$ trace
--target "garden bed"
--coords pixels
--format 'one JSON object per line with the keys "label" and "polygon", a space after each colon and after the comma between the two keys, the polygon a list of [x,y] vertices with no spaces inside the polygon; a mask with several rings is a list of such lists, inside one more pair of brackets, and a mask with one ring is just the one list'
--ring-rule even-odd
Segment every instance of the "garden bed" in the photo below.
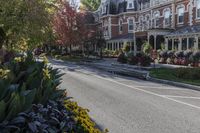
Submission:
{"label": "garden bed", "polygon": [[37,62],[30,52],[27,56],[19,56],[12,59],[8,62],[3,63],[0,67],[0,120],[0,128],[3,133],[18,132],[30,132],[34,133],[45,132],[60,133],[64,132],[73,133],[102,133],[103,131],[99,130],[96,125],[91,119],[88,114],[88,110],[78,106],[76,102],[71,101],[66,94],[67,94],[64,89],[59,88],[61,82],[62,76],[58,69],[54,69],[47,64],[48,62],[45,57],[42,62]]}
{"label": "garden bed", "polygon": [[151,69],[150,74],[151,77],[161,79],[173,81],[178,82],[194,85],[200,86],[200,68],[176,68],[172,69],[168,68],[158,68],[156,69]]}

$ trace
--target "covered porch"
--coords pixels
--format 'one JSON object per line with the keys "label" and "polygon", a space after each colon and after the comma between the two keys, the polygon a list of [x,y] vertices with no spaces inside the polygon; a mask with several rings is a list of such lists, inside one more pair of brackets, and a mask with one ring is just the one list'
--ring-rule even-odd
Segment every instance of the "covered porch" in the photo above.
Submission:
{"label": "covered porch", "polygon": [[106,45],[106,49],[113,51],[119,50],[123,48],[125,44],[131,45],[129,46],[131,47],[130,50],[133,51],[135,50],[134,40],[133,39],[133,34],[129,33],[130,34],[122,35],[118,36],[110,39],[110,40],[107,41]]}
{"label": "covered porch", "polygon": [[148,31],[148,42],[152,47],[152,48],[156,50],[161,49],[162,49],[162,44],[165,45],[166,41],[164,36],[168,34],[173,30],[170,29],[152,29]]}
{"label": "covered porch", "polygon": [[200,49],[200,26],[198,25],[194,25],[196,26],[189,26],[179,29],[178,30],[171,33],[165,36],[166,43],[165,44],[165,48],[168,50],[173,50],[177,51],[184,50],[195,50]]}

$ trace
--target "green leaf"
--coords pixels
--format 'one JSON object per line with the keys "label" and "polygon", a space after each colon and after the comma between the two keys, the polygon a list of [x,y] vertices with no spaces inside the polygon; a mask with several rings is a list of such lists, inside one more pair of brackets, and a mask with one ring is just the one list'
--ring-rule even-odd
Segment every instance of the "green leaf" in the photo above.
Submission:
{"label": "green leaf", "polygon": [[6,103],[4,101],[0,101],[0,122],[4,120],[5,116],[6,107]]}

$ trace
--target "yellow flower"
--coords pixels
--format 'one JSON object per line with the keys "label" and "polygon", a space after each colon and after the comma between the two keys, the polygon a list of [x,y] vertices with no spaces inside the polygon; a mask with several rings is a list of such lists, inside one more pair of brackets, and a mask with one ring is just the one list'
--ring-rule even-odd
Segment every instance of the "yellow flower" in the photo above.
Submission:
{"label": "yellow flower", "polygon": [[10,70],[7,69],[3,70],[5,69],[0,69],[0,78],[6,79],[8,77],[8,73],[10,73]]}
{"label": "yellow flower", "polygon": [[22,58],[20,57],[15,57],[14,60],[16,62],[22,62]]}
{"label": "yellow flower", "polygon": [[48,69],[46,68],[47,69],[43,69],[43,75],[46,79],[50,79],[51,77],[51,76]]}
{"label": "yellow flower", "polygon": [[47,63],[49,62],[46,56],[43,57],[43,61],[45,64],[49,64]]}

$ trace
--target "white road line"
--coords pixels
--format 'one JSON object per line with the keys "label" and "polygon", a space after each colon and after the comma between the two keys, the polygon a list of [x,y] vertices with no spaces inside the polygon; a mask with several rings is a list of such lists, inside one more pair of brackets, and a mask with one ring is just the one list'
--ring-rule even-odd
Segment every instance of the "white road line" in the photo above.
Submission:
{"label": "white road line", "polygon": [[200,97],[193,97],[185,96],[181,96],[169,95],[162,95],[164,96],[173,98],[177,98],[190,99],[200,99]]}
{"label": "white road line", "polygon": [[[154,89],[167,90],[187,90],[185,89],[177,88],[173,87],[159,86],[151,86],[148,88],[152,89],[150,88]],[[143,88],[148,86],[133,86],[137,88]],[[166,88],[163,88],[164,87]]]}
{"label": "white road line", "polygon": [[113,82],[117,84],[125,86],[136,90],[141,91],[145,93],[153,95],[166,99],[173,101],[180,104],[186,105],[193,108],[198,109],[200,110],[200,107],[195,105],[184,102],[171,98],[164,95],[162,95],[152,92],[138,88],[128,85],[121,83],[110,79],[104,78],[96,75],[92,75],[94,76],[101,79]]}

